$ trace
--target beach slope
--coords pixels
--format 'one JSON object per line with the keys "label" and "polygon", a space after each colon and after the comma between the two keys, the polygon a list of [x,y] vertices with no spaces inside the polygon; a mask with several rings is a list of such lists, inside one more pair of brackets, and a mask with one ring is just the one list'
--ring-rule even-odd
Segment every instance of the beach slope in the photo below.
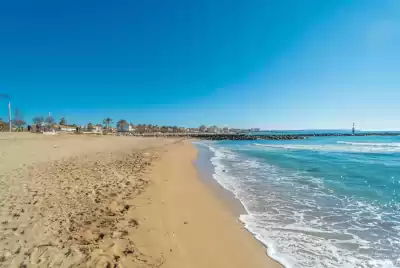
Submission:
{"label": "beach slope", "polygon": [[172,267],[176,268],[201,267],[219,268],[252,267],[281,267],[267,256],[264,247],[253,238],[213,192],[197,178],[197,172],[193,164],[198,152],[191,142],[178,139],[80,136],[72,135],[48,137],[34,134],[2,134],[0,136],[0,267]]}
{"label": "beach slope", "polygon": [[272,268],[283,267],[268,257],[265,249],[243,226],[235,217],[220,198],[205,184],[197,178],[198,174],[193,164],[197,156],[197,148],[189,141],[183,141],[165,151],[162,158],[155,164],[151,174],[152,184],[140,199],[139,207],[131,212],[144,224],[135,235],[139,247],[148,254],[154,256],[159,256],[165,260],[164,267],[206,267],[211,268],[268,267]]}

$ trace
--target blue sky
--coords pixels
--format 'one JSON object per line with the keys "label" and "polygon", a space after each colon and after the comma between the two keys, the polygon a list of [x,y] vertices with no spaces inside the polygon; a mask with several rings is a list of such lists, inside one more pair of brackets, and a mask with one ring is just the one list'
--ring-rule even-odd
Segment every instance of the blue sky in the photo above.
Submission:
{"label": "blue sky", "polygon": [[[66,117],[68,121],[81,124],[102,122],[102,118],[125,119],[134,123],[171,124],[186,126],[197,126],[201,124],[237,127],[260,127],[265,129],[350,128],[353,121],[362,129],[400,129],[400,2],[393,0],[322,1],[318,0],[290,1],[180,0],[160,1],[91,1],[27,1],[17,0],[0,2],[0,92],[11,94],[13,106],[19,108],[29,123],[34,115],[45,115],[51,111],[55,118]],[[0,100],[0,117],[7,118],[6,100]]]}

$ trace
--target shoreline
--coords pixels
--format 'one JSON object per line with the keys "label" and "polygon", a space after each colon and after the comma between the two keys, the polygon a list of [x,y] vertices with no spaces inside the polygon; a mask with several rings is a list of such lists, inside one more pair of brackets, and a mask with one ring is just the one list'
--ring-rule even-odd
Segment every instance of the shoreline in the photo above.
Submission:
{"label": "shoreline", "polygon": [[232,192],[222,186],[214,177],[215,172],[215,168],[211,160],[214,154],[207,146],[201,143],[192,143],[197,150],[197,156],[193,163],[198,173],[198,179],[208,187],[226,206],[229,211],[239,220],[239,217],[244,214],[248,214],[248,213],[243,204]]}
{"label": "shoreline", "polygon": [[[193,146],[198,150],[198,159],[194,162],[194,166],[198,169],[198,173],[203,175],[198,177],[200,181],[210,188],[210,189],[217,198],[221,200],[225,207],[235,216],[237,220],[250,235],[265,249],[265,253],[267,257],[271,259],[280,265],[280,267],[289,267],[285,259],[281,259],[278,257],[274,256],[274,249],[256,233],[252,232],[246,225],[246,223],[242,220],[242,216],[249,216],[251,215],[246,208],[244,203],[231,191],[223,186],[218,180],[214,178],[215,172],[215,165],[211,161],[214,156],[215,158],[215,152],[211,151],[207,145],[200,142],[192,142]],[[202,162],[207,161],[210,166],[199,165],[200,158]],[[201,170],[203,168],[207,171]]]}
{"label": "shoreline", "polygon": [[[252,267],[277,268],[283,266],[268,256],[265,246],[258,241],[244,226],[239,220],[237,206],[239,201],[235,199],[236,205],[232,203],[232,195],[227,199],[221,198],[221,189],[217,189],[201,176],[195,162],[199,155],[198,150],[191,140],[185,140],[165,152],[161,160],[155,163],[150,175],[153,182],[148,189],[139,200],[138,208],[134,212],[136,217],[143,228],[142,232],[136,234],[139,248],[147,250],[143,253],[155,256],[164,256],[166,260],[163,266],[168,268],[187,267],[233,268]],[[161,241],[157,238],[161,236],[165,237]]]}
{"label": "shoreline", "polygon": [[12,136],[3,135],[0,141],[0,183],[0,205],[0,232],[3,238],[0,242],[0,266],[11,267],[21,267],[33,265],[37,267],[93,267],[188,268],[234,268],[251,267],[275,268],[283,267],[268,256],[264,246],[256,240],[252,234],[246,230],[238,218],[227,205],[233,201],[229,195],[225,201],[202,181],[194,163],[198,156],[198,151],[191,140],[154,138],[150,139],[127,137],[43,136],[28,134],[17,134]]}
{"label": "shoreline", "polygon": [[269,259],[270,258],[278,263],[281,267],[285,267],[283,263],[269,255],[268,250],[270,250],[267,244],[257,237],[259,234],[251,232],[246,226],[246,223],[240,219],[243,216],[251,215],[250,214],[242,202],[233,192],[221,185],[219,181],[214,178],[215,172],[215,167],[211,160],[215,157],[215,153],[210,150],[208,146],[202,143],[195,140],[192,145],[198,150],[197,157],[193,163],[198,172],[198,179],[208,187],[213,193],[226,207],[245,229],[265,250],[265,253]]}
{"label": "shoreline", "polygon": [[[364,194],[351,188],[344,190],[350,181],[363,190],[376,185],[374,178],[365,186],[357,182],[366,175],[371,175],[375,169],[382,173],[376,177],[388,183],[389,172],[396,170],[387,167],[387,163],[392,163],[399,158],[398,140],[379,139],[366,141],[360,140],[347,140],[338,138],[317,143],[325,150],[323,154],[313,153],[320,150],[312,142],[305,152],[294,149],[288,152],[284,146],[278,151],[269,151],[234,142],[199,142],[200,146],[208,147],[214,154],[208,156],[215,167],[215,180],[241,200],[250,213],[239,218],[247,230],[266,247],[269,256],[286,267],[295,267],[322,266],[326,267],[357,266],[396,267],[396,248],[390,248],[386,251],[376,245],[376,237],[382,237],[382,241],[390,243],[398,238],[396,234],[392,236],[387,235],[388,229],[384,224],[397,225],[391,218],[378,220],[376,227],[370,229],[371,235],[353,232],[352,226],[365,226],[363,221],[356,217],[352,218],[354,211],[367,215],[373,208],[375,212],[372,217],[387,215],[399,216],[395,208],[375,206]],[[349,179],[339,183],[332,179],[338,171]],[[365,239],[365,246],[369,251],[360,250],[360,238]],[[354,164],[352,160],[356,153],[357,159],[364,164],[368,161],[368,165]],[[354,195],[354,199],[342,203],[343,197],[347,198],[349,193]],[[365,171],[354,173],[350,170],[364,166]],[[342,188],[331,188],[330,179]],[[383,159],[376,161],[376,154],[382,155]],[[347,224],[340,225],[345,219],[350,219]],[[376,256],[366,252],[377,252]],[[382,204],[389,199],[382,198]],[[346,244],[351,238],[354,242]],[[209,185],[209,178],[204,184]],[[393,181],[393,189],[397,186]],[[338,159],[337,151],[341,152]],[[296,165],[291,163],[294,158]],[[391,194],[389,189],[386,196]],[[217,191],[215,196],[220,197]],[[319,219],[331,219],[325,221]],[[343,170],[339,169],[343,165]],[[347,172],[342,171],[347,168]]]}

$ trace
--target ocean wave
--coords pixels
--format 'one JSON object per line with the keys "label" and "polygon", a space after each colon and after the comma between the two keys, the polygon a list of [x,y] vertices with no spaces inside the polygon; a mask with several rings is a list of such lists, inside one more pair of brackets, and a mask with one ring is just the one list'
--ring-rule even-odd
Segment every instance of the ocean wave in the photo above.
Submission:
{"label": "ocean wave", "polygon": [[400,143],[389,146],[389,143],[386,145],[379,144],[379,145],[371,143],[351,143],[345,142],[339,143],[335,144],[318,145],[310,144],[264,144],[254,143],[253,146],[263,147],[268,149],[272,149],[299,150],[322,151],[331,152],[340,152],[363,153],[393,153],[400,152]]}
{"label": "ocean wave", "polygon": [[343,144],[355,146],[361,146],[378,147],[400,147],[400,143],[377,143],[359,142],[351,142],[341,141],[337,141],[338,144]]}
{"label": "ocean wave", "polygon": [[[256,232],[252,232],[252,229],[248,228],[246,221],[241,220],[247,217],[253,218],[253,216],[257,216],[257,213],[250,213],[251,200],[245,198],[246,194],[241,185],[240,179],[230,173],[231,169],[223,162],[226,161],[238,160],[236,164],[236,168],[241,167],[239,166],[246,167],[261,168],[255,161],[250,161],[243,159],[238,159],[234,153],[228,149],[215,146],[211,143],[203,143],[203,145],[207,146],[214,155],[210,160],[214,167],[214,173],[213,178],[224,188],[234,194],[234,195],[242,204],[247,214],[242,214],[239,218],[243,223],[245,227],[248,231],[253,233],[256,239],[258,240],[266,246],[268,255],[273,259],[288,268],[292,268],[291,262],[289,260],[289,256],[282,255],[275,250],[275,245],[273,240],[266,241],[263,236]],[[249,176],[245,176],[242,180],[246,179],[249,180]]]}
{"label": "ocean wave", "polygon": [[[236,148],[228,148],[214,144],[206,144],[214,154],[211,161],[215,168],[214,179],[226,189],[232,192],[242,203],[248,214],[239,216],[246,228],[260,241],[267,246],[269,256],[288,268],[325,267],[395,268],[400,266],[400,260],[395,257],[400,251],[396,248],[400,243],[400,237],[394,232],[399,228],[400,218],[391,214],[390,221],[379,206],[348,197],[340,197],[326,190],[322,179],[294,172],[288,172],[268,163],[242,155]],[[258,144],[258,146],[282,149],[282,145],[274,145]],[[317,148],[321,147],[312,145],[302,145],[300,148]],[[285,145],[286,148],[299,148],[298,145]],[[316,187],[308,187],[306,192],[302,187],[311,184]],[[394,223],[393,219],[399,220],[399,224]],[[379,241],[375,241],[376,237],[380,237]],[[389,251],[392,255],[389,260]]]}

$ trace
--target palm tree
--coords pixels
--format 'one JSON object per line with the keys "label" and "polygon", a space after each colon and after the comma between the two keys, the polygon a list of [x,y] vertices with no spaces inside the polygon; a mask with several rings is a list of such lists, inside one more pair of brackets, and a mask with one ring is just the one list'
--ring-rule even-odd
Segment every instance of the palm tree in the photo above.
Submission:
{"label": "palm tree", "polygon": [[117,122],[117,128],[121,131],[125,131],[125,127],[127,126],[127,121],[123,119],[121,119],[121,120]]}
{"label": "palm tree", "polygon": [[59,124],[60,125],[66,125],[66,121],[64,117],[60,119]]}
{"label": "palm tree", "polygon": [[88,130],[93,130],[93,128],[94,128],[92,123],[90,121],[87,126]]}
{"label": "palm tree", "polygon": [[105,124],[108,130],[110,128],[110,124],[113,123],[112,119],[110,118],[106,118],[103,120],[103,124]]}

